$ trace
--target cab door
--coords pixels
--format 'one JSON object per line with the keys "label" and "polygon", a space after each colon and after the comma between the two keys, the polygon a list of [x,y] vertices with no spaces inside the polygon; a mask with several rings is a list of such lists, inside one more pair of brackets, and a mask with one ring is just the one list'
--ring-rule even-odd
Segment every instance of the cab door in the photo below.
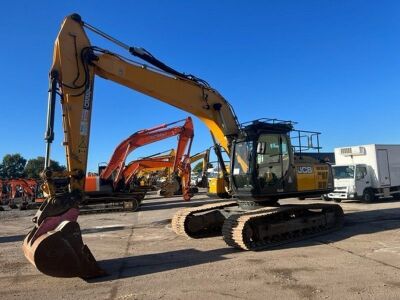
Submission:
{"label": "cab door", "polygon": [[290,164],[289,147],[287,136],[280,134],[261,134],[258,141],[256,163],[257,179],[260,190],[262,194],[267,194],[279,192],[283,192],[285,187],[284,178],[287,173]]}
{"label": "cab door", "polygon": [[366,165],[356,165],[355,178],[355,191],[358,197],[360,197],[363,195],[364,191],[366,188],[371,186],[371,180],[370,175],[367,169]]}

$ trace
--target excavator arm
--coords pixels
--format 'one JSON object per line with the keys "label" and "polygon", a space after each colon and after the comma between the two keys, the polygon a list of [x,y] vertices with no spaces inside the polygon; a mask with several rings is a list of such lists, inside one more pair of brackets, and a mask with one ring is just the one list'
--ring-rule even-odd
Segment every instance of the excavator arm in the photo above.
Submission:
{"label": "excavator arm", "polygon": [[202,173],[204,174],[207,170],[207,166],[209,162],[210,152],[210,148],[207,149],[194,155],[193,154],[190,158],[190,163],[192,164],[200,160],[202,160]]}
{"label": "excavator arm", "polygon": [[174,136],[178,136],[178,143],[177,154],[175,157],[174,168],[177,169],[186,148],[189,154],[190,150],[190,146],[194,133],[192,120],[189,116],[183,125],[171,127],[170,126],[182,121],[182,120],[167,124],[163,124],[150,129],[141,130],[133,134],[118,145],[114,151],[106,167],[100,176],[103,179],[108,180],[114,173],[113,181],[115,187],[122,178],[125,166],[125,162],[128,155],[137,148],[155,142]]}
{"label": "excavator arm", "polygon": [[191,164],[200,160],[202,160],[202,172],[201,187],[207,187],[208,184],[207,179],[207,172],[210,156],[210,148],[207,149],[194,155],[190,157],[190,162]]}
{"label": "excavator arm", "polygon": [[173,166],[173,161],[169,160],[151,159],[145,159],[141,160],[133,161],[129,166],[129,171],[128,169],[129,174],[125,179],[126,184],[130,182],[136,174],[145,169],[153,169],[172,168]]}
{"label": "excavator arm", "polygon": [[[67,167],[71,192],[80,193],[83,189],[87,163],[94,80],[96,75],[115,82],[179,108],[196,116],[205,123],[219,144],[228,152],[230,148],[230,138],[239,134],[240,130],[238,122],[231,106],[218,92],[210,87],[203,81],[193,76],[180,73],[175,71],[161,63],[145,50],[140,48],[124,46],[130,53],[158,67],[156,68],[135,62],[109,51],[91,45],[84,29],[85,27],[100,34],[105,35],[90,25],[83,22],[79,16],[74,14],[65,19],[55,42],[52,67],[50,74],[50,87],[47,122],[47,128],[45,138],[47,142],[45,170],[49,168],[50,146],[54,138],[54,121],[55,101],[57,93],[62,95],[63,124],[65,133],[64,142],[67,159]],[[43,173],[49,182],[52,172]],[[47,194],[52,194],[52,187],[47,187]],[[108,171],[105,175],[110,175]]]}
{"label": "excavator arm", "polygon": [[11,188],[11,198],[13,199],[16,197],[17,189],[18,186],[22,188],[25,195],[25,196],[30,197],[30,198],[35,196],[33,189],[32,182],[28,182],[27,180],[23,179],[10,179],[8,182]]}
{"label": "excavator arm", "polygon": [[172,152],[168,155],[164,155],[147,157],[140,159],[132,161],[125,167],[122,173],[122,176],[124,179],[125,184],[129,184],[135,175],[144,169],[159,168],[173,168],[176,155],[175,149],[170,151]]}
{"label": "excavator arm", "polygon": [[[73,276],[88,277],[100,276],[105,273],[98,266],[89,249],[83,244],[77,219],[79,214],[78,204],[82,201],[88,156],[94,80],[96,75],[115,82],[174,106],[194,115],[204,122],[220,145],[229,152],[231,139],[239,134],[240,130],[234,111],[228,102],[205,82],[193,76],[180,73],[164,65],[144,49],[128,46],[113,39],[92,26],[83,22],[79,15],[73,14],[64,20],[55,42],[52,67],[50,72],[47,123],[45,136],[46,146],[45,168],[42,175],[44,180],[43,189],[48,198],[41,206],[33,219],[35,226],[25,239],[23,248],[26,257],[43,273],[54,276],[67,277]],[[62,110],[67,170],[60,173],[53,172],[50,168],[50,155],[51,145],[54,139],[54,128],[55,106],[57,95],[60,95]],[[133,54],[155,67],[137,63],[114,53],[91,45],[84,28],[88,29],[118,44]],[[190,174],[190,158],[184,156],[179,168],[181,172]],[[47,250],[52,248],[69,249],[50,259]],[[121,169],[121,161],[117,159],[116,163],[112,162],[108,168],[112,171]],[[68,193],[56,194],[57,188],[61,184],[68,186]],[[125,156],[130,147],[122,147],[121,157]],[[107,172],[103,176],[111,174]]]}

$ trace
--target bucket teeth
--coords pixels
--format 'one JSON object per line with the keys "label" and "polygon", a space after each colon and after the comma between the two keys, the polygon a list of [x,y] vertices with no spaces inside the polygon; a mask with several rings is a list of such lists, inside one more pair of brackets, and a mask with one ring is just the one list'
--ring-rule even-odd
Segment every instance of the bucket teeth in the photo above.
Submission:
{"label": "bucket teeth", "polygon": [[63,221],[55,230],[47,232],[39,237],[32,243],[30,240],[31,233],[24,240],[23,248],[25,256],[32,264],[36,266],[39,271],[47,275],[57,277],[79,277],[87,279],[107,275],[105,271],[99,267],[94,257],[88,247],[83,242],[79,225],[77,222],[69,221]]}

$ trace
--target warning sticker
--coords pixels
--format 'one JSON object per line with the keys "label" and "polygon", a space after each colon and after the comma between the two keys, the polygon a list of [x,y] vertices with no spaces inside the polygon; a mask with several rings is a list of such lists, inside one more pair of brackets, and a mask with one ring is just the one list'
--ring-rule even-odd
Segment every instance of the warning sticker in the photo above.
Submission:
{"label": "warning sticker", "polygon": [[89,110],[85,109],[83,109],[82,112],[81,121],[88,121],[89,115]]}
{"label": "warning sticker", "polygon": [[80,128],[80,134],[86,136],[88,135],[88,122],[86,121],[81,121]]}

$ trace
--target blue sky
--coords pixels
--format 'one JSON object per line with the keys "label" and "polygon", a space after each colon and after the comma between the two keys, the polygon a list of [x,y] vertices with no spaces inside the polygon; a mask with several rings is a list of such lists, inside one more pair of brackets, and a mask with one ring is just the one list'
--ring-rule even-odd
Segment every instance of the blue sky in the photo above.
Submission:
{"label": "blue sky", "polygon": [[[206,80],[232,103],[241,122],[263,117],[271,117],[298,121],[297,128],[323,132],[321,142],[325,151],[331,151],[334,147],[372,143],[400,143],[399,121],[400,109],[400,1],[146,1],[9,1],[2,3],[3,16],[0,20],[1,47],[0,52],[2,70],[0,74],[1,88],[1,127],[0,158],[6,153],[20,153],[28,159],[44,154],[44,137],[49,68],[51,63],[53,43],[63,17],[76,11],[86,21],[128,44],[146,48],[161,60],[180,71],[193,74]],[[187,113],[120,86],[96,77],[89,159],[89,170],[95,170],[99,162],[107,161],[116,145],[135,131],[162,123],[185,118]],[[195,119],[195,137],[192,154],[200,151],[212,143],[207,128]],[[131,158],[169,149],[176,144],[176,137],[135,151]],[[58,107],[56,138],[53,148],[52,158],[64,163],[60,112]],[[115,47],[90,35],[93,44],[109,49]]]}

